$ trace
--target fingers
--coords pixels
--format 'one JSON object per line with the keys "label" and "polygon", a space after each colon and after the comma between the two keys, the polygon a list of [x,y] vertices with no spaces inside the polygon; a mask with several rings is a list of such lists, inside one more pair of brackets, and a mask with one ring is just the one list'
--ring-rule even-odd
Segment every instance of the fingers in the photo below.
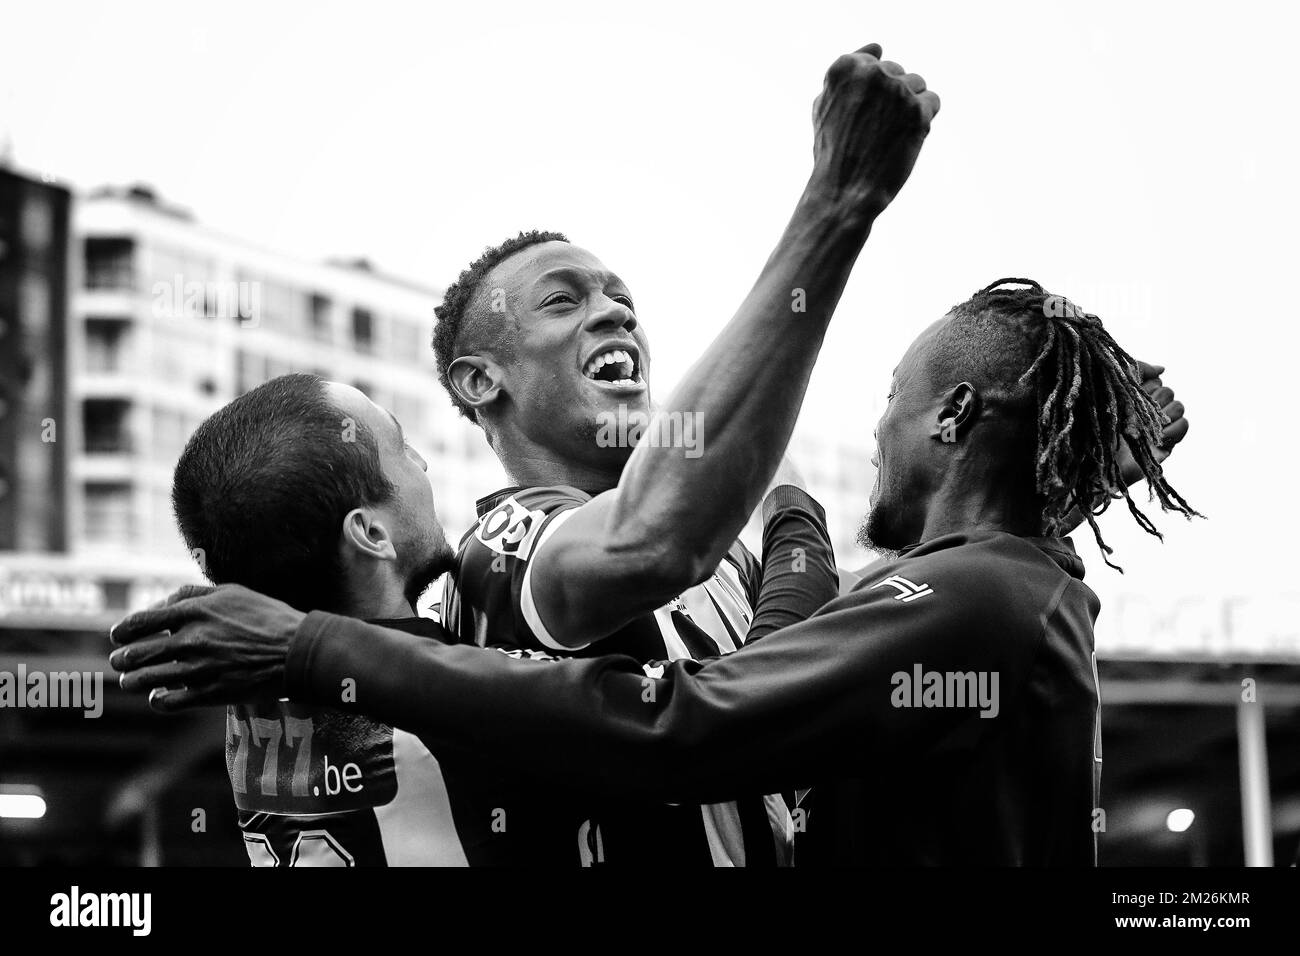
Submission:
{"label": "fingers", "polygon": [[182,638],[170,634],[143,638],[118,648],[109,657],[110,666],[119,671],[133,671],[163,661],[175,660],[186,651],[192,648],[195,642],[192,638]]}
{"label": "fingers", "polygon": [[1179,417],[1164,427],[1159,447],[1167,451],[1184,439],[1189,431],[1190,424],[1188,418],[1182,417],[1181,412]]}
{"label": "fingers", "polygon": [[148,610],[157,610],[171,605],[188,598],[201,596],[210,593],[216,589],[212,586],[196,585],[183,585],[164,599],[149,606]]}
{"label": "fingers", "polygon": [[1165,403],[1161,408],[1167,420],[1167,424],[1183,419],[1185,412],[1185,407],[1181,401],[1174,400]]}
{"label": "fingers", "polygon": [[1174,391],[1170,388],[1166,386],[1157,386],[1147,392],[1155,403],[1163,408],[1171,403],[1174,398]]}
{"label": "fingers", "polygon": [[151,688],[187,686],[205,675],[203,665],[185,661],[172,660],[157,665],[144,667],[121,674],[119,684],[122,690],[131,693],[147,692]]}
{"label": "fingers", "polygon": [[938,95],[932,91],[927,90],[918,95],[918,100],[927,112],[925,113],[930,120],[940,111],[940,99]]}
{"label": "fingers", "polygon": [[1165,366],[1155,365],[1138,360],[1136,361],[1138,376],[1143,390],[1154,397],[1155,392],[1164,386],[1160,376],[1165,370]]}
{"label": "fingers", "polygon": [[162,603],[164,606],[176,603],[181,600],[207,595],[213,593],[217,587],[210,585],[183,585],[178,589]]}
{"label": "fingers", "polygon": [[[919,98],[926,113],[926,118],[930,119],[940,111],[940,101],[938,96],[928,91],[925,79],[918,74],[908,73],[902,65],[894,61],[881,60],[882,49],[879,43],[870,43],[851,54],[841,55],[832,65],[827,74],[828,81],[837,78],[842,78],[863,65],[863,57],[878,61],[879,70],[891,78],[900,80],[907,89]],[[816,116],[818,104],[814,103],[814,116]]]}
{"label": "fingers", "polygon": [[1138,360],[1136,362],[1140,378],[1144,381],[1158,379],[1166,369],[1164,366],[1151,364]]}
{"label": "fingers", "polygon": [[199,616],[202,611],[201,598],[185,597],[175,601],[134,613],[121,620],[110,629],[109,636],[112,643],[122,645],[165,630],[173,630]]}
{"label": "fingers", "polygon": [[1184,439],[1189,428],[1189,424],[1187,418],[1181,418],[1163,428],[1161,437],[1153,450],[1153,458],[1158,464],[1162,464],[1170,457],[1175,446]]}
{"label": "fingers", "polygon": [[149,694],[148,703],[153,710],[162,713],[171,713],[196,707],[222,704],[226,702],[215,684],[198,687],[177,687],[171,688],[157,687]]}

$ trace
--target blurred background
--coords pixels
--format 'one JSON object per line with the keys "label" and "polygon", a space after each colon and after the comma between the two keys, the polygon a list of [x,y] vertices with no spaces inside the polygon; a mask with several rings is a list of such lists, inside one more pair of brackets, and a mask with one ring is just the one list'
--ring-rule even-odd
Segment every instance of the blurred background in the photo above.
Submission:
{"label": "blurred background", "polygon": [[[1104,718],[1102,865],[1291,865],[1300,845],[1300,587],[1295,582],[1296,511],[1286,496],[1297,465],[1291,390],[1272,362],[1296,354],[1300,335],[1284,281],[1295,259],[1297,136],[1286,12],[1261,1],[1223,7],[937,3],[918,10],[871,2],[631,7],[503,2],[487,10],[394,4],[49,4],[6,5],[0,73],[0,673],[105,672],[108,624],[199,576],[175,529],[169,499],[172,466],[193,428],[216,408],[267,378],[299,369],[356,385],[395,414],[426,458],[440,516],[453,537],[470,525],[474,500],[505,483],[483,436],[457,416],[435,380],[429,338],[439,293],[482,248],[526,228],[562,229],[627,280],[653,345],[655,391],[664,395],[740,302],[789,214],[809,169],[809,106],[833,57],[873,39],[942,94],[944,108],[906,192],[876,227],[832,327],[791,452],[829,514],[840,564],[855,570],[873,558],[852,543],[872,484],[872,434],[895,362],[922,327],[998,276],[1030,276],[1099,315],[1128,351],[1164,366],[1194,425],[1167,471],[1206,521],[1159,520],[1165,542],[1144,535],[1119,509],[1102,520],[1124,575],[1106,569],[1088,533],[1075,537],[1103,606],[1097,634]],[[224,770],[222,713],[160,718],[118,692],[108,671],[100,717],[71,709],[0,707],[0,863],[246,864]]]}

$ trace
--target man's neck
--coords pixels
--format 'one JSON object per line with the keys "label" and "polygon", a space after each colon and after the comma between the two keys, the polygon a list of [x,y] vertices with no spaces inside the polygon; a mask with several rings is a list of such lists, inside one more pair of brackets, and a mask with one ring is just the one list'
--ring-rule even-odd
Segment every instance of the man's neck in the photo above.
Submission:
{"label": "man's neck", "polygon": [[924,524],[919,541],[927,541],[946,534],[996,531],[1022,536],[1037,536],[1041,534],[1041,511],[1037,506],[1037,494],[1008,494],[1005,485],[974,484],[968,477],[948,482],[935,493],[927,504]]}
{"label": "man's neck", "polygon": [[415,612],[411,605],[399,588],[378,588],[373,591],[360,596],[349,595],[342,604],[338,613],[347,616],[365,620],[376,620],[404,618],[414,616]]}
{"label": "man's neck", "polygon": [[555,486],[568,486],[577,488],[594,496],[615,487],[618,483],[626,459],[613,457],[609,464],[597,466],[563,458],[551,450],[533,444],[502,441],[494,447],[511,483],[522,487]]}

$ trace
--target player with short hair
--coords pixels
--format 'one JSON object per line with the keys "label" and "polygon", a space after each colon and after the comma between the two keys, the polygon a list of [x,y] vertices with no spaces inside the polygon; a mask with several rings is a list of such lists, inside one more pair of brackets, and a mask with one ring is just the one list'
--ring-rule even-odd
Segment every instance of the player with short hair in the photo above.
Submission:
{"label": "player with short hair", "polygon": [[[940,103],[921,77],[881,58],[880,46],[871,44],[832,63],[814,108],[814,169],[783,235],[739,311],[659,411],[655,421],[690,421],[705,428],[703,453],[650,441],[598,440],[611,415],[649,415],[648,348],[627,288],[597,258],[551,235],[528,236],[491,254],[449,292],[441,341],[453,354],[443,370],[458,402],[473,411],[515,486],[481,505],[487,512],[458,559],[458,583],[446,602],[449,624],[464,641],[513,637],[517,649],[578,649],[602,639],[602,647],[633,651],[640,661],[714,653],[738,644],[755,587],[727,557],[750,514],[758,507],[789,440],[829,320],[874,222],[907,181]],[[610,807],[600,821],[607,862],[779,863],[788,848],[789,825],[778,798],[714,807]],[[792,290],[803,290],[800,309],[792,308]]]}
{"label": "player with short hair", "polygon": [[[168,686],[185,674],[192,686],[150,696],[159,710],[237,698],[260,680],[277,681],[291,697],[312,700],[348,673],[368,692],[368,710],[418,732],[435,751],[455,753],[471,746],[523,780],[564,779],[602,794],[705,801],[777,787],[813,787],[799,863],[1095,865],[1101,750],[1093,630],[1100,603],[1083,581],[1083,564],[1061,532],[1086,519],[1109,557],[1093,518],[1119,497],[1145,530],[1157,532],[1126,491],[1125,458],[1143,475],[1164,510],[1196,514],[1166,480],[1160,462],[1188,430],[1182,407],[1159,383],[1148,395],[1135,363],[1094,316],[1024,280],[1000,280],[959,305],[920,335],[895,369],[888,404],[877,426],[878,476],[862,540],[896,555],[869,568],[855,589],[804,621],[723,658],[674,662],[653,680],[631,658],[614,656],[530,664],[464,647],[422,646],[408,637],[324,614],[303,615],[242,589],[224,589],[129,618],[116,632],[124,685],[139,691]],[[368,662],[354,648],[362,634],[383,648],[383,667]],[[146,649],[130,661],[130,642],[142,638]],[[178,629],[172,637],[148,637],[160,628]]]}
{"label": "player with short hair", "polygon": [[[555,654],[625,653],[644,663],[718,656],[743,646],[762,581],[757,560],[734,538],[757,505],[789,438],[817,351],[853,262],[876,217],[906,180],[939,103],[922,78],[880,58],[879,47],[870,46],[833,64],[815,109],[816,168],[785,235],[738,314],[661,411],[651,407],[649,341],[627,284],[598,258],[557,232],[529,231],[485,251],[449,286],[437,314],[433,345],[438,372],[457,409],[481,428],[508,476],[508,486],[478,501],[479,522],[463,537],[443,601],[443,623],[465,642],[511,650]],[[584,854],[593,861],[714,865],[771,864],[788,861],[791,824],[784,799],[773,793],[702,807],[636,801],[604,803],[580,833]],[[792,309],[791,289],[807,290],[807,312]],[[617,426],[624,421],[641,428],[639,436]],[[629,463],[640,436],[640,464]]]}
{"label": "player with short hair", "polygon": [[[304,611],[324,610],[447,644],[455,640],[436,620],[415,615],[416,600],[436,577],[454,568],[454,557],[438,520],[423,458],[407,444],[400,422],[353,387],[300,373],[272,379],[231,401],[203,422],[192,436],[174,469],[173,500],[180,530],[212,581],[251,587]],[[228,706],[226,748],[227,768],[246,849],[254,865],[472,865],[582,862],[574,836],[586,817],[581,802],[548,788],[505,786],[472,760],[438,761],[413,734],[326,703],[306,706],[270,695]],[[834,558],[820,506],[793,488],[765,501],[763,590],[748,639],[805,618],[835,593]]]}
{"label": "player with short hair", "polygon": [[[213,583],[240,583],[305,610],[330,610],[433,640],[451,642],[436,621],[416,616],[413,608],[420,594],[455,562],[437,515],[424,460],[407,444],[399,422],[355,388],[306,374],[290,374],[269,380],[228,403],[203,422],[191,436],[174,470],[172,497],[179,530]],[[226,762],[245,847],[254,866],[464,865],[468,859],[453,818],[453,798],[447,787],[448,770],[410,733],[334,707],[297,704],[271,696],[231,705],[227,713]],[[467,831],[479,814],[462,786],[457,794],[460,828]]]}

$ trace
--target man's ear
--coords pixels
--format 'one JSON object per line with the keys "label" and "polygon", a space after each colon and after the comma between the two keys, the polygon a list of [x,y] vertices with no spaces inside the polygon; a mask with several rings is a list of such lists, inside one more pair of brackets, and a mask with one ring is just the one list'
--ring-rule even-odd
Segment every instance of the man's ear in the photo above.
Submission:
{"label": "man's ear", "polygon": [[978,416],[980,401],[978,392],[970,382],[961,382],[946,395],[937,415],[931,437],[946,443],[954,443],[963,438]]}
{"label": "man's ear", "polygon": [[346,514],[341,525],[340,546],[345,561],[349,558],[367,557],[378,560],[396,560],[396,550],[387,526],[373,510],[365,508],[355,508]]}
{"label": "man's ear", "polygon": [[503,391],[502,370],[492,359],[476,355],[459,357],[448,366],[448,381],[459,399],[477,412],[493,403]]}

